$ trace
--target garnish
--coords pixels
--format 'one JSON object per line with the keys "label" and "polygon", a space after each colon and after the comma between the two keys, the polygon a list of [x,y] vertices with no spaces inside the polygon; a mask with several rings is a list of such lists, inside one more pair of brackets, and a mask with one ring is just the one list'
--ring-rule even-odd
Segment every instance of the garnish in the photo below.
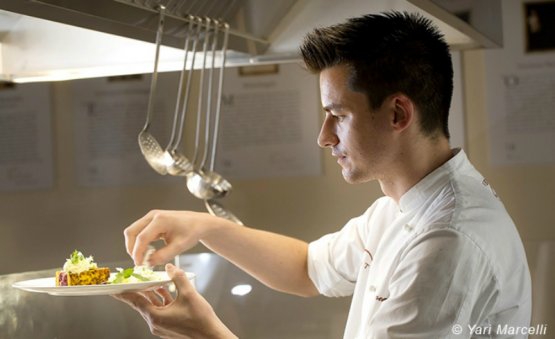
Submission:
{"label": "garnish", "polygon": [[63,267],[63,272],[80,273],[86,271],[90,269],[96,269],[97,265],[94,261],[93,256],[85,257],[80,251],[74,250],[70,256],[66,261]]}
{"label": "garnish", "polygon": [[143,266],[135,266],[135,267],[123,269],[124,268],[116,268],[118,273],[113,276],[109,283],[113,284],[130,283],[142,282],[160,280],[158,276],[155,275],[153,271]]}
{"label": "garnish", "polygon": [[86,259],[85,258],[83,254],[77,250],[74,250],[70,257],[70,260],[72,264],[77,264],[81,261]]}

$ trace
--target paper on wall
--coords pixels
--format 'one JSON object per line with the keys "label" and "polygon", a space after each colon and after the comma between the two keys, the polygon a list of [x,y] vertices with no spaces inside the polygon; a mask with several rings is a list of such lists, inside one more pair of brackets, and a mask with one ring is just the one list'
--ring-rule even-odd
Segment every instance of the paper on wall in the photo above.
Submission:
{"label": "paper on wall", "polygon": [[[148,164],[141,153],[137,138],[145,122],[150,86],[150,75],[142,75],[124,79],[98,78],[72,81],[71,85],[75,124],[75,155],[78,184],[82,186],[113,186],[163,182],[168,179],[156,173]],[[149,130],[164,148],[168,141],[174,97],[172,86],[166,86],[173,74],[166,73],[159,76],[159,88],[152,120],[152,124]]]}
{"label": "paper on wall", "polygon": [[6,86],[0,89],[0,191],[18,191],[51,188],[53,183],[52,139],[51,118],[50,84],[44,83],[36,83],[34,84],[19,84],[11,86]]}
{"label": "paper on wall", "polygon": [[311,176],[321,174],[321,152],[316,142],[320,126],[321,110],[319,100],[317,77],[304,70],[299,64],[283,64],[274,66],[271,72],[252,73],[240,68],[231,68],[226,70],[219,142],[215,169],[228,178],[255,178],[285,176]]}
{"label": "paper on wall", "polygon": [[[490,143],[490,155],[493,165],[538,164],[555,164],[555,35],[551,36],[552,48],[537,50],[530,47],[533,31],[538,29],[538,23],[530,14],[526,6],[532,2],[520,0],[508,0],[502,1],[504,48],[486,51],[486,72],[487,108],[489,117]],[[551,2],[552,13],[545,12],[555,20],[555,5]],[[543,24],[551,24],[554,22],[543,22]]]}

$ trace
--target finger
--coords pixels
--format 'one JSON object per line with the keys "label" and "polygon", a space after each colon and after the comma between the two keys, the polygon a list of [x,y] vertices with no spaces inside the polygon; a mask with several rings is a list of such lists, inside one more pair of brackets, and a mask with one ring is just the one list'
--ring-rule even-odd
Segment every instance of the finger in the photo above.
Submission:
{"label": "finger", "polygon": [[163,305],[169,305],[172,301],[173,303],[174,299],[171,293],[165,288],[159,288],[155,290],[155,291],[159,298],[160,298]]}
{"label": "finger", "polygon": [[190,282],[184,271],[171,264],[166,264],[165,268],[167,273],[170,278],[174,283],[178,292],[178,296],[186,296],[191,293],[195,291],[194,288]]}
{"label": "finger", "polygon": [[144,291],[140,293],[153,305],[158,306],[162,306],[164,305],[162,300],[159,298],[158,294],[152,291]]}
{"label": "finger", "polygon": [[111,295],[115,298],[127,304],[133,308],[141,313],[147,311],[147,312],[151,310],[152,305],[149,300],[148,300],[142,295],[138,293],[124,293],[120,294]]}
{"label": "finger", "polygon": [[[143,263],[145,253],[150,243],[156,241],[163,235],[164,231],[163,227],[163,223],[156,221],[160,217],[156,214],[151,217],[151,218],[148,224],[136,235],[134,245],[131,256],[134,260],[135,265],[142,265]],[[150,258],[150,261],[152,265],[159,264],[155,262],[156,257],[152,258],[156,252],[154,252]]]}
{"label": "finger", "polygon": [[127,253],[131,256],[133,252],[133,248],[134,248],[137,235],[150,223],[153,217],[154,212],[151,211],[141,218],[137,220],[129,226],[124,230],[125,244]]}
{"label": "finger", "polygon": [[154,266],[167,263],[173,260],[174,257],[187,249],[180,243],[176,241],[168,242],[167,245],[158,249],[154,252],[152,254],[149,259],[150,265]]}

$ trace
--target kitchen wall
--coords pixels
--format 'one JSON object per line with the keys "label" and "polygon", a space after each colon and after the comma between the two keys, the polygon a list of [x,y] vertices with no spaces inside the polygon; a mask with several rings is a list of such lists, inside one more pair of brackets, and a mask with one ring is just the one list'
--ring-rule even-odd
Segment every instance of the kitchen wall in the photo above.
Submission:
{"label": "kitchen wall", "polygon": [[[0,193],[0,274],[45,269],[60,266],[71,251],[77,248],[94,255],[98,262],[126,260],[122,230],[151,209],[187,209],[204,211],[204,205],[189,194],[181,180],[165,184],[150,184],[122,187],[86,188],[77,186],[73,154],[73,125],[68,82],[59,82],[52,85],[55,182],[53,189],[28,192]],[[351,217],[361,214],[381,193],[377,184],[349,185],[343,181],[338,166],[328,152],[323,152],[323,175],[312,177],[298,177],[252,180],[233,180],[234,190],[225,202],[247,225],[291,235],[308,241],[340,227]],[[553,255],[539,253],[540,248],[547,246],[547,253],[555,253],[551,248],[555,240],[555,165],[529,165],[494,167],[489,160],[488,133],[488,117],[485,106],[484,51],[479,51],[463,52],[464,105],[466,114],[466,150],[471,160],[490,182],[504,202],[513,218],[526,245],[533,277],[538,271],[552,279],[553,271],[545,272],[545,265],[553,260]],[[553,319],[553,310],[546,305],[549,319]],[[202,246],[192,251],[203,251]]]}
{"label": "kitchen wall", "polygon": [[[76,171],[74,115],[70,82],[54,82],[52,86],[52,122],[54,169],[54,184],[51,189],[36,191],[0,192],[0,274],[46,269],[60,266],[71,251],[76,248],[87,254],[93,254],[98,262],[108,262],[128,259],[124,246],[123,229],[152,209],[185,209],[205,211],[204,204],[188,192],[182,178],[173,178],[163,183],[148,183],[130,186],[83,187],[79,182]],[[315,177],[298,177],[252,180],[231,180],[235,190],[223,202],[248,225],[284,233],[307,240],[311,240],[342,225],[349,217],[360,214],[380,193],[377,184],[354,186],[344,183],[334,159],[326,152],[323,165],[323,175]],[[321,117],[320,112],[313,112],[317,120]],[[186,132],[186,137],[191,138],[192,130]],[[319,107],[319,97],[314,99]],[[204,250],[200,245],[195,251]]]}
{"label": "kitchen wall", "polygon": [[[58,265],[73,248],[80,248],[97,256],[99,260],[119,260],[127,258],[123,246],[122,229],[153,208],[204,210],[204,206],[187,192],[182,181],[177,179],[172,183],[100,188],[79,187],[76,183],[73,137],[73,121],[69,83],[59,82],[52,85],[55,182],[53,189],[41,191],[0,193],[0,274],[54,267]],[[297,177],[251,180],[233,180],[234,190],[224,202],[249,225],[285,233],[309,240],[339,227],[350,217],[360,213],[381,194],[377,184],[351,185],[343,181],[336,163],[328,152],[324,151],[323,175],[315,177]],[[488,123],[485,100],[483,51],[463,52],[463,68],[466,120],[466,150],[476,167],[487,177],[503,200],[519,228],[523,239],[532,241],[543,240],[555,240],[555,210],[555,177],[554,166],[534,166],[530,165],[495,167],[489,162]]]}
{"label": "kitchen wall", "polygon": [[[553,263],[555,259],[555,198],[555,165],[492,166],[490,159],[488,113],[486,109],[485,70],[484,51],[470,51],[464,53],[463,63],[464,71],[465,104],[467,131],[467,153],[477,169],[482,173],[496,190],[515,222],[525,245],[533,283],[533,314],[532,325],[548,324],[552,326],[555,322],[555,294],[552,288],[555,281],[555,271]],[[541,338],[533,335],[529,338]]]}

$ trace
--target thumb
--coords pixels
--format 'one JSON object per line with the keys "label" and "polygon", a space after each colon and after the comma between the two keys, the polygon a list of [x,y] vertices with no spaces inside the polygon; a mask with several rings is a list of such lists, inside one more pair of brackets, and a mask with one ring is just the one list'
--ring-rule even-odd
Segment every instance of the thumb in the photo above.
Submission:
{"label": "thumb", "polygon": [[168,263],[165,267],[167,273],[169,277],[174,283],[179,295],[182,295],[194,291],[194,288],[189,280],[189,279],[184,271],[177,267],[172,264]]}

